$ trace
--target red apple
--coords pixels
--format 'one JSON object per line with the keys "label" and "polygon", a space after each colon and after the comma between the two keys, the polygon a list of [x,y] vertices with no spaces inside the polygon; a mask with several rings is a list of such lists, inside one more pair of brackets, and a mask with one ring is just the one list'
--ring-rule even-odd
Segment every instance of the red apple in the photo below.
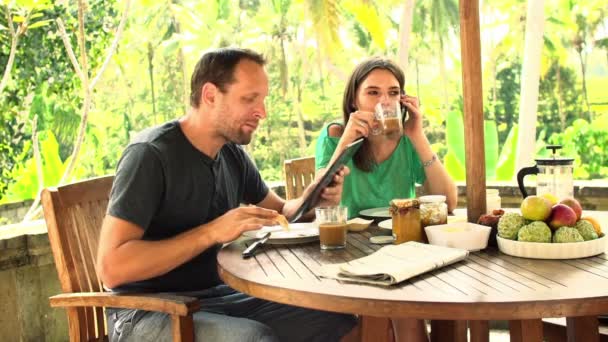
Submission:
{"label": "red apple", "polygon": [[551,214],[548,221],[548,225],[555,230],[563,226],[568,226],[572,227],[576,224],[577,220],[577,216],[573,209],[568,206],[564,204],[556,204],[552,209]]}
{"label": "red apple", "polygon": [[566,205],[572,209],[573,209],[576,215],[577,219],[577,221],[581,218],[582,212],[582,207],[578,201],[574,198],[570,197],[568,197],[563,199],[558,203]]}

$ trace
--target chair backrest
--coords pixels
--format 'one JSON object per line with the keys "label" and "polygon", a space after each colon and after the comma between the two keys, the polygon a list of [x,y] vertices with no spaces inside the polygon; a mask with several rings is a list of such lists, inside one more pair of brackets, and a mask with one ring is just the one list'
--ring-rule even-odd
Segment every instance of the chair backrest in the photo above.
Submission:
{"label": "chair backrest", "polygon": [[308,157],[286,160],[284,164],[286,199],[291,199],[296,198],[302,195],[303,191],[309,184],[313,182],[315,175],[315,158],[314,157]]}
{"label": "chair backrest", "polygon": [[[62,290],[64,293],[87,292],[103,292],[103,287],[95,269],[97,249],[100,231],[103,219],[105,215],[114,176],[104,176],[58,187],[44,189],[42,193],[42,204],[50,242]],[[102,308],[88,308],[68,308],[68,325],[71,340],[90,341],[96,340],[101,341],[106,340],[106,326]]]}

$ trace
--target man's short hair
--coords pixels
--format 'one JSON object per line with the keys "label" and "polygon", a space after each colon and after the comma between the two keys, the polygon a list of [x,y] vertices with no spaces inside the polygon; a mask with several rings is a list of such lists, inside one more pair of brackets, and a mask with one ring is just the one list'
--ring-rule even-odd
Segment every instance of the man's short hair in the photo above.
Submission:
{"label": "man's short hair", "polygon": [[208,82],[212,83],[219,88],[220,92],[226,92],[228,86],[235,82],[234,75],[234,71],[237,64],[243,59],[247,59],[256,63],[261,66],[265,65],[266,61],[262,55],[258,53],[248,49],[229,47],[231,48],[222,48],[213,50],[206,53],[202,56],[196,65],[191,78],[191,85],[190,104],[195,108],[199,107],[201,99],[201,91],[204,84]]}

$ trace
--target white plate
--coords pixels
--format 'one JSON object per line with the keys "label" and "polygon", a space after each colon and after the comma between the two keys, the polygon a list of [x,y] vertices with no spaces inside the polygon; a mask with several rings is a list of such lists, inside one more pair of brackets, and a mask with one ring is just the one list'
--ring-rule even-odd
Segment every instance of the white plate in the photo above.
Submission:
{"label": "white plate", "polygon": [[380,222],[378,224],[379,227],[385,229],[392,230],[392,219],[388,219]]}
{"label": "white plate", "polygon": [[243,236],[254,238],[260,238],[267,232],[272,232],[270,237],[266,243],[269,244],[293,244],[304,243],[319,240],[319,234],[318,227],[313,222],[308,222],[304,223],[289,223],[289,231],[285,231],[280,225],[272,226],[267,226],[257,230],[244,232]]}
{"label": "white plate", "polygon": [[383,207],[379,208],[372,208],[359,211],[359,215],[368,217],[383,218],[390,218],[391,216],[389,212],[389,208],[387,207]]}
{"label": "white plate", "polygon": [[506,254],[513,256],[540,259],[571,259],[588,257],[600,254],[605,252],[607,239],[605,235],[598,239],[581,242],[567,243],[545,243],[523,242],[506,239],[497,236],[497,242],[500,251]]}

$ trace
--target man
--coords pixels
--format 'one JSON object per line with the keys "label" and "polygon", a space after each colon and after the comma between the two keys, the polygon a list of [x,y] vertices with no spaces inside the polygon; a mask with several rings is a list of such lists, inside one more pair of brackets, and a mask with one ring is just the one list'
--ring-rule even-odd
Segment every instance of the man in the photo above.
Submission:
{"label": "man", "polygon": [[[245,231],[276,224],[277,212],[292,217],[303,199],[285,202],[266,186],[258,172],[239,144],[248,144],[260,121],[266,117],[264,100],[268,93],[268,81],[262,56],[249,50],[228,48],[213,51],[203,55],[195,68],[191,82],[191,110],[182,118],[142,132],[127,147],[118,164],[107,213],[101,232],[98,253],[98,270],[104,285],[118,292],[167,292],[200,297],[203,310],[194,314],[195,334],[197,339],[208,341],[335,341],[349,333],[355,324],[352,316],[315,311],[270,302],[247,296],[224,285],[217,274],[216,257],[221,245],[237,238]],[[113,339],[120,341],[162,341],[171,339],[170,318],[165,314],[134,310],[109,309],[108,320],[113,330]],[[323,204],[338,204],[341,196],[343,177],[349,170],[342,170],[334,179],[335,185],[323,190]]]}

